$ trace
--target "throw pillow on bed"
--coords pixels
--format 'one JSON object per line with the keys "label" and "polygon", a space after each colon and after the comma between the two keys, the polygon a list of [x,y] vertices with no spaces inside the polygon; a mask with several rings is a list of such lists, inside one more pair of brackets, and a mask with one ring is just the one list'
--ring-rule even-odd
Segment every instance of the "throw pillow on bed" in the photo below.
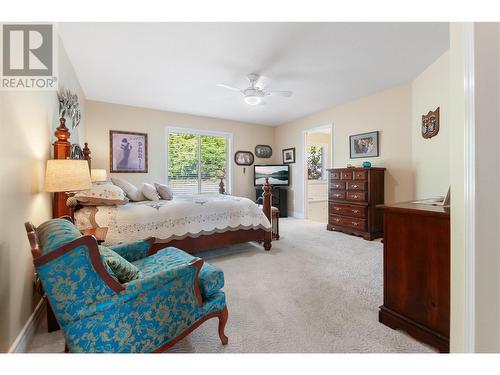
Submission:
{"label": "throw pillow on bed", "polygon": [[155,187],[152,185],[148,183],[143,183],[141,187],[141,191],[145,197],[149,200],[154,201],[159,201],[160,197]]}
{"label": "throw pillow on bed", "polygon": [[173,193],[172,189],[167,186],[167,185],[155,183],[154,185],[156,189],[157,193],[158,192],[162,199],[167,200],[172,200],[173,198]]}
{"label": "throw pillow on bed", "polygon": [[104,246],[99,245],[98,247],[102,259],[108,271],[111,270],[111,274],[121,283],[125,283],[142,277],[140,270],[136,266],[129,262],[124,258],[117,253],[110,249]]}
{"label": "throw pillow on bed", "polygon": [[90,205],[94,206],[101,205],[122,205],[128,203],[129,201],[124,192],[120,187],[110,184],[96,184],[92,183],[91,189],[79,192],[74,195],[74,199],[75,199],[82,205]]}
{"label": "throw pillow on bed", "polygon": [[130,200],[135,201],[143,201],[146,199],[145,198],[143,194],[137,187],[130,183],[122,179],[116,177],[112,177],[111,179],[113,183],[114,184],[122,189],[126,194]]}

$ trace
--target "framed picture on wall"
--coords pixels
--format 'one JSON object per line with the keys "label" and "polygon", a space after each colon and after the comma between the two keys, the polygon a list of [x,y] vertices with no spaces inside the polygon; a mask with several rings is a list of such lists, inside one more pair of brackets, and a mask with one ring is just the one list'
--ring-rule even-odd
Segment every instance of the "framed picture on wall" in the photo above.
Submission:
{"label": "framed picture on wall", "polygon": [[267,145],[257,145],[255,148],[255,156],[259,158],[270,158],[272,155],[272,150],[271,146]]}
{"label": "framed picture on wall", "polygon": [[293,147],[294,148],[283,149],[282,152],[283,160],[283,164],[290,164],[295,163],[295,148]]}
{"label": "framed picture on wall", "polygon": [[110,132],[110,173],[148,173],[148,154],[147,133],[140,133],[121,131],[111,131]]}
{"label": "framed picture on wall", "polygon": [[361,158],[378,157],[379,155],[378,130],[373,132],[365,133],[349,136],[350,143],[350,158]]}
{"label": "framed picture on wall", "polygon": [[248,151],[237,151],[234,156],[234,160],[237,165],[242,166],[249,166],[253,164],[254,162],[254,156],[252,152]]}

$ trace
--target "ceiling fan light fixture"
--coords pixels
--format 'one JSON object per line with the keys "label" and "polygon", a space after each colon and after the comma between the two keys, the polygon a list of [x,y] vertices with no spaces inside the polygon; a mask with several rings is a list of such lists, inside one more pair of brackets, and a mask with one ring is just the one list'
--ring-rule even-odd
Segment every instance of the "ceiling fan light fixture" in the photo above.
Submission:
{"label": "ceiling fan light fixture", "polygon": [[244,99],[247,104],[250,105],[254,106],[260,104],[262,98],[256,95],[247,95],[249,96],[245,96]]}

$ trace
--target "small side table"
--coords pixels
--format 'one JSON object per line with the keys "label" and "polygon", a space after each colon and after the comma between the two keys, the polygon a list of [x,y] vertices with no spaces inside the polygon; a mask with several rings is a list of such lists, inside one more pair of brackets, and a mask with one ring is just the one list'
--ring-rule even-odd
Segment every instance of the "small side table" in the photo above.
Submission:
{"label": "small side table", "polygon": [[83,230],[82,233],[84,235],[90,235],[95,237],[98,243],[98,244],[102,244],[105,240],[107,234],[108,228],[106,227],[97,227],[99,228],[94,228]]}

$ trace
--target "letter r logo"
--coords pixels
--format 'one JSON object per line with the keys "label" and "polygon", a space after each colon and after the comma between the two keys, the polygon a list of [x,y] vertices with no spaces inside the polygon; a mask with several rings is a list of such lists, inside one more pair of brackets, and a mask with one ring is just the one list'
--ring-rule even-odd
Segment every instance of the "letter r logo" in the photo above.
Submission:
{"label": "letter r logo", "polygon": [[8,24],[3,26],[2,50],[3,60],[3,76],[51,76],[53,73],[53,38],[53,32],[52,25],[16,25]]}

